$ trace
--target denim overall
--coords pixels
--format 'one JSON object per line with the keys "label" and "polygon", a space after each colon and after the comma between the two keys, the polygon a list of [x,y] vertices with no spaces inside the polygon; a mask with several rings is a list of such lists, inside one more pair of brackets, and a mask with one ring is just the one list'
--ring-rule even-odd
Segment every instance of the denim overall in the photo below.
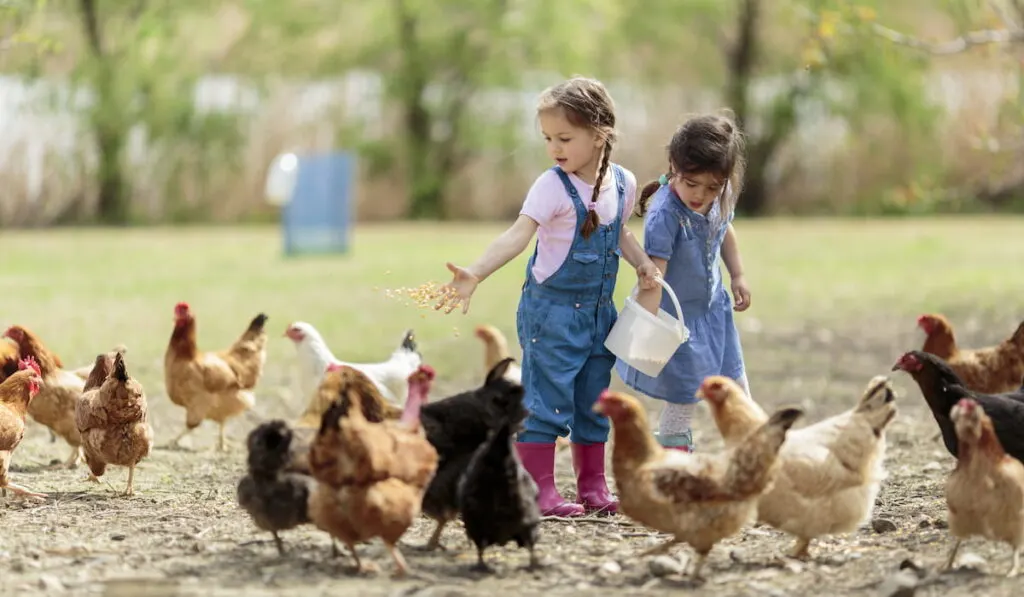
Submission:
{"label": "denim overall", "polygon": [[584,445],[606,443],[609,431],[609,420],[591,410],[599,395],[609,385],[615,357],[603,344],[618,315],[613,299],[620,257],[619,244],[625,201],[624,175],[618,166],[613,165],[618,201],[617,217],[611,224],[600,225],[586,240],[579,232],[588,214],[587,207],[566,173],[556,166],[552,168],[559,176],[572,201],[577,216],[577,232],[565,261],[557,271],[539,284],[532,275],[536,249],[528,264],[517,315],[517,332],[523,353],[522,378],[525,393],[524,402],[530,413],[518,438],[518,442],[551,443],[571,430],[571,442]]}

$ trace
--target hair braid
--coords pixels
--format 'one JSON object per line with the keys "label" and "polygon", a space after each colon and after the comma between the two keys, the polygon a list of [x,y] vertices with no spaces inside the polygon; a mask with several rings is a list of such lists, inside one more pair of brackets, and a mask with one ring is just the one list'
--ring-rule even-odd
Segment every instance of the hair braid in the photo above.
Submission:
{"label": "hair braid", "polygon": [[[591,203],[596,203],[600,197],[602,183],[610,164],[610,155],[612,147],[610,140],[606,140],[603,151],[603,155],[591,198]],[[582,238],[588,238],[597,228],[600,222],[596,209],[589,210],[581,230]]]}

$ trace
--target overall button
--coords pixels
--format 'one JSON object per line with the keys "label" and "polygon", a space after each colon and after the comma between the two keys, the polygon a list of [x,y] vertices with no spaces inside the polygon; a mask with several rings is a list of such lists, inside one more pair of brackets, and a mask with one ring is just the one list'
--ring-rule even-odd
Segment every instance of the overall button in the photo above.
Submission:
{"label": "overall button", "polygon": [[581,303],[576,303],[575,306],[575,308],[579,309],[581,305],[579,304]]}

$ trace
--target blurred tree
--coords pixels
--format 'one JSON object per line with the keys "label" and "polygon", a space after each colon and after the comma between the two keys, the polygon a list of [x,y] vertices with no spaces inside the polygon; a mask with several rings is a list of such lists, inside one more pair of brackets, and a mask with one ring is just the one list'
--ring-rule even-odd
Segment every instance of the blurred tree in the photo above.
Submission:
{"label": "blurred tree", "polygon": [[987,167],[966,180],[966,188],[948,190],[946,195],[972,197],[993,208],[1003,208],[1015,201],[1024,209],[1024,91],[1024,0],[944,0],[941,5],[964,33],[942,41],[930,41],[879,23],[872,23],[871,31],[894,45],[904,47],[923,56],[951,59],[961,54],[978,53],[988,57],[988,62],[997,68],[997,72],[1012,78],[998,114],[991,126],[981,127],[973,137],[970,149],[988,154]]}
{"label": "blurred tree", "polygon": [[[770,212],[773,182],[786,178],[780,152],[809,112],[817,111],[844,120],[853,125],[877,114],[888,114],[905,125],[910,133],[928,128],[934,115],[922,90],[925,61],[893,51],[859,25],[874,20],[882,0],[867,0],[856,3],[843,0],[792,0],[768,3],[763,0],[735,0],[728,2],[709,0],[630,0],[626,13],[627,47],[654,45],[662,50],[652,58],[665,64],[647,71],[658,79],[698,54],[706,69],[721,65],[724,76],[719,77],[724,103],[733,110],[747,138],[748,161],[743,198],[737,209],[752,216]],[[690,19],[700,24],[697,44],[663,25],[674,17]],[[709,41],[718,49],[717,61],[707,61],[701,51]],[[673,59],[671,51],[673,44],[680,49]]]}

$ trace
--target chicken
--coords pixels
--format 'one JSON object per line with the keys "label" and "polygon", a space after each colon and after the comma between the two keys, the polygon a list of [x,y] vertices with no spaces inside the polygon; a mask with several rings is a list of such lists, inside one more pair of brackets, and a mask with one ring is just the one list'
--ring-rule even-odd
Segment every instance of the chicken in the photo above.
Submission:
{"label": "chicken", "polygon": [[[485,370],[489,371],[502,360],[510,357],[507,340],[500,330],[493,326],[485,324],[481,324],[475,328],[475,334],[483,343],[485,348],[484,359]],[[521,368],[517,363],[513,363],[508,369],[506,374],[510,380],[521,384]]]}
{"label": "chicken", "polygon": [[[324,413],[322,424],[310,449],[309,462],[317,486],[308,500],[309,515],[314,525],[344,543],[352,554],[358,571],[364,569],[355,545],[379,536],[395,562],[397,576],[408,573],[408,567],[396,544],[420,513],[423,492],[435,473],[438,460],[437,452],[427,440],[419,423],[421,407],[427,396],[434,373],[429,367],[422,366],[409,377],[408,399],[400,421],[368,422],[361,411],[362,400],[350,395],[347,416],[343,416],[343,406],[340,400]],[[345,367],[341,374],[358,373],[354,368]]]}
{"label": "chicken", "polygon": [[969,397],[977,401],[991,419],[996,434],[1004,450],[1017,459],[1024,460],[1024,393],[1020,392],[997,394],[984,394],[967,390],[955,372],[940,357],[921,351],[909,351],[900,357],[891,369],[906,371],[915,380],[937,423],[946,449],[954,457],[958,456],[958,441],[954,425],[950,416],[952,408],[961,398]]}
{"label": "chicken", "polygon": [[956,541],[946,562],[946,569],[953,567],[961,542],[972,535],[1007,543],[1013,548],[1012,566],[1006,576],[1013,577],[1019,573],[1021,552],[1024,547],[1024,464],[1006,454],[994,433],[991,419],[974,400],[965,397],[953,407],[951,415],[959,441],[960,453],[956,467],[947,480],[946,489],[949,529]]}
{"label": "chicken", "polygon": [[6,337],[0,339],[0,382],[19,370],[18,365],[20,356],[20,352],[17,343]]}
{"label": "chicken", "polygon": [[187,303],[178,303],[175,308],[175,325],[164,357],[164,372],[166,389],[171,402],[186,409],[186,428],[170,442],[175,447],[181,439],[207,419],[216,422],[219,427],[218,450],[226,450],[225,424],[228,419],[244,412],[255,405],[255,397],[251,391],[260,379],[265,364],[267,335],[264,328],[268,317],[261,312],[252,320],[248,327],[229,349],[216,352],[200,352],[196,343],[196,321]]}
{"label": "chicken", "polygon": [[63,369],[63,363],[59,357],[48,349],[36,335],[23,326],[12,326],[6,330],[5,335],[17,343],[22,358],[31,356],[38,364],[44,384],[29,406],[29,414],[34,420],[47,427],[55,434],[65,440],[73,450],[64,464],[67,468],[74,468],[82,456],[81,437],[75,422],[75,405],[84,388],[84,380],[75,374]]}
{"label": "chicken", "polygon": [[[791,556],[807,559],[811,540],[824,535],[852,532],[871,516],[882,482],[886,476],[883,462],[886,445],[885,430],[897,413],[892,385],[883,375],[870,380],[856,406],[849,410],[806,427],[790,430],[779,454],[780,465],[774,484],[761,497],[758,504],[758,521],[795,536],[796,543]],[[696,395],[708,403],[714,420],[728,448],[739,446],[769,418],[736,382],[726,377],[712,376],[704,380]]]}
{"label": "chicken", "polygon": [[926,314],[920,316],[917,321],[918,326],[927,334],[921,351],[933,354],[946,361],[951,369],[961,378],[968,389],[979,392],[990,394],[1020,390],[1024,376],[1024,321],[1022,321],[1012,336],[995,346],[972,350],[960,349],[957,344],[952,326],[946,317],[940,314]]}
{"label": "chicken", "polygon": [[442,547],[440,540],[444,527],[459,515],[458,484],[478,448],[487,440],[488,433],[510,419],[518,421],[526,417],[527,412],[522,403],[523,386],[510,380],[506,372],[515,362],[507,357],[495,365],[488,373],[483,385],[476,389],[459,393],[424,406],[420,417],[426,436],[439,455],[437,470],[423,497],[422,512],[437,522],[435,530],[424,548],[431,550]]}
{"label": "chicken", "polygon": [[484,551],[491,545],[501,545],[514,540],[518,546],[529,550],[531,569],[539,566],[535,551],[541,514],[537,501],[538,487],[522,464],[514,446],[515,436],[526,413],[521,405],[523,392],[521,386],[517,392],[519,408],[512,410],[473,454],[457,487],[458,504],[467,535],[477,548],[478,556],[477,568],[485,571],[489,570],[484,560]]}
{"label": "chicken", "polygon": [[[71,372],[84,380],[87,380],[95,367],[95,362],[87,364],[72,370]],[[126,346],[122,344],[118,344],[113,348],[112,352],[117,352],[122,354],[126,354],[127,350]]]}
{"label": "chicken", "polygon": [[643,554],[663,553],[676,543],[686,542],[696,550],[699,557],[692,575],[699,579],[707,556],[717,542],[736,533],[755,516],[759,497],[771,484],[778,468],[777,455],[789,429],[802,414],[799,409],[785,408],[775,412],[764,425],[748,436],[734,449],[717,454],[684,452],[664,449],[655,440],[649,428],[646,413],[638,400],[627,394],[604,390],[593,408],[611,419],[613,435],[613,469],[620,500],[620,512],[648,527],[673,535],[669,541]]}
{"label": "chicken", "polygon": [[328,366],[332,364],[349,366],[364,373],[373,381],[381,395],[393,403],[402,404],[406,399],[408,378],[423,362],[417,347],[412,330],[407,330],[400,344],[386,361],[375,363],[352,363],[341,361],[335,357],[320,334],[311,324],[299,321],[291,324],[286,330],[284,335],[293,341],[297,352],[300,371],[299,381],[303,399],[309,399],[319,384]]}
{"label": "chicken", "polygon": [[91,472],[90,481],[99,482],[98,478],[104,474],[107,464],[128,467],[128,479],[124,496],[133,496],[135,468],[141,460],[149,455],[153,442],[153,430],[148,421],[148,410],[146,397],[142,385],[129,375],[122,351],[98,355],[94,367],[86,384],[86,391],[78,398],[75,414],[76,424],[82,436],[85,458]]}
{"label": "chicken", "polygon": [[352,384],[356,386],[352,395],[360,397],[363,416],[369,421],[378,423],[388,419],[398,419],[401,415],[402,409],[390,403],[381,395],[376,384],[364,374],[342,374],[343,365],[332,363],[327,366],[326,371],[310,401],[306,409],[296,422],[297,427],[312,428],[318,427],[324,414],[339,397],[343,404],[343,414],[347,412],[350,394],[345,384]]}
{"label": "chicken", "polygon": [[37,396],[43,382],[40,373],[40,368],[32,356],[19,361],[19,371],[13,373],[0,382],[0,489],[9,490],[20,496],[41,499],[47,497],[45,494],[33,492],[23,487],[10,482],[8,475],[12,454],[24,437],[26,415],[32,400]]}
{"label": "chicken", "polygon": [[310,522],[308,511],[308,502],[316,484],[309,474],[288,471],[292,461],[293,432],[283,420],[271,420],[256,427],[248,436],[248,474],[241,479],[237,488],[237,497],[239,505],[248,512],[257,527],[272,534],[279,554],[284,555],[284,546],[278,533]]}

